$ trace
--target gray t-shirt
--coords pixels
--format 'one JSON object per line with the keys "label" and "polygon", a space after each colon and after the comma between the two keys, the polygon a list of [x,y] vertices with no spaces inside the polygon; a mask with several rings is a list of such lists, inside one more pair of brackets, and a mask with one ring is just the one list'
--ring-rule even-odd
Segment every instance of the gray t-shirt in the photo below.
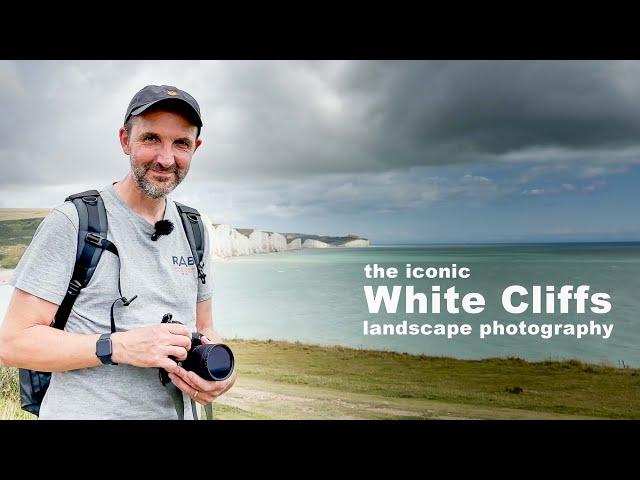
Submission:
{"label": "gray t-shirt", "polygon": [[[77,298],[65,327],[65,331],[89,334],[110,332],[110,307],[118,297],[118,276],[120,276],[122,294],[128,298],[139,296],[127,308],[116,302],[114,314],[117,332],[160,323],[164,313],[172,313],[174,318],[195,332],[196,320],[196,303],[210,299],[212,295],[209,238],[205,228],[205,284],[199,281],[189,245],[175,203],[168,197],[164,217],[174,224],[173,232],[152,242],[154,226],[130,209],[117,195],[112,185],[108,185],[101,192],[108,218],[108,239],[118,247],[119,257],[105,250],[90,282]],[[54,373],[40,409],[40,419],[176,419],[177,415],[170,395],[160,383],[157,368],[141,368],[122,364],[101,366]],[[54,208],[41,223],[9,282],[14,287],[59,305],[64,297],[73,271],[77,248],[78,214],[71,201]],[[189,398],[184,394],[185,419],[193,419]]]}

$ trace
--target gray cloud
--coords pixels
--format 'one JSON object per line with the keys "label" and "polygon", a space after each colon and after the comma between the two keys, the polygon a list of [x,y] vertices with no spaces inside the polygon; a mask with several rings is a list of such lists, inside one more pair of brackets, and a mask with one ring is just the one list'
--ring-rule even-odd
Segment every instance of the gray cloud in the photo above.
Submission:
{"label": "gray cloud", "polygon": [[284,180],[246,181],[240,190],[231,182],[193,183],[176,192],[184,202],[203,210],[218,222],[241,226],[253,225],[260,228],[269,229],[279,222],[285,228],[291,228],[305,218],[328,219],[327,226],[338,217],[375,217],[376,212],[391,215],[410,212],[415,213],[441,205],[446,202],[464,205],[475,205],[479,201],[488,201],[505,193],[505,186],[498,185],[488,178],[469,174],[446,177],[431,176],[427,167],[413,167],[407,170],[396,170],[378,173],[350,174],[328,174],[292,182]]}
{"label": "gray cloud", "polygon": [[117,140],[117,130],[130,97],[144,84],[174,84],[191,92],[201,103],[204,119],[203,146],[194,159],[192,173],[200,179],[285,178],[335,173],[380,172],[393,169],[477,161],[530,162],[581,163],[583,177],[623,172],[626,164],[637,163],[640,133],[640,62],[530,61],[378,62],[192,61],[88,61],[0,62],[0,101],[4,107],[0,123],[0,162],[3,170],[2,185],[102,183],[121,177],[128,167]]}

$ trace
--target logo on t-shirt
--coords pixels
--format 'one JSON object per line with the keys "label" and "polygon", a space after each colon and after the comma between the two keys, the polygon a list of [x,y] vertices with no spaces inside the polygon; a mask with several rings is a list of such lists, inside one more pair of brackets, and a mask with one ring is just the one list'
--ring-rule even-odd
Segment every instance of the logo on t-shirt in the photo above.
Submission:
{"label": "logo on t-shirt", "polygon": [[172,261],[173,267],[177,273],[181,273],[182,275],[186,275],[193,274],[195,270],[195,262],[194,257],[190,256],[185,257],[183,256],[172,256]]}

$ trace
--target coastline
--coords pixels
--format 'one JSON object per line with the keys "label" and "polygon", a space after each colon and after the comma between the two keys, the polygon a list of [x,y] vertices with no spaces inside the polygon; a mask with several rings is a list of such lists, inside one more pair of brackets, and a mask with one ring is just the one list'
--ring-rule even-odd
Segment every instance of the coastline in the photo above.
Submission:
{"label": "coastline", "polygon": [[311,248],[360,248],[369,246],[369,240],[353,234],[339,237],[327,236],[321,236],[313,234],[281,233],[249,228],[235,228],[228,224],[219,224],[213,223],[206,213],[201,214],[210,242],[210,253],[213,260],[267,253],[279,253]]}

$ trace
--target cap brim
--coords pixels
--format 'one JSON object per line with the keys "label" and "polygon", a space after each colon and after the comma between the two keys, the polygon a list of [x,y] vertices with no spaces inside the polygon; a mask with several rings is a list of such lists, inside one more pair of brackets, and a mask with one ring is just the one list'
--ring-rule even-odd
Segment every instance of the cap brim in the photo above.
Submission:
{"label": "cap brim", "polygon": [[197,122],[196,126],[201,127],[203,126],[202,121],[199,115],[195,109],[188,102],[183,99],[179,98],[163,98],[141,106],[131,111],[130,116],[138,115],[154,105],[160,102],[169,101],[180,101],[189,107],[190,111],[193,112],[193,119],[198,121]]}

